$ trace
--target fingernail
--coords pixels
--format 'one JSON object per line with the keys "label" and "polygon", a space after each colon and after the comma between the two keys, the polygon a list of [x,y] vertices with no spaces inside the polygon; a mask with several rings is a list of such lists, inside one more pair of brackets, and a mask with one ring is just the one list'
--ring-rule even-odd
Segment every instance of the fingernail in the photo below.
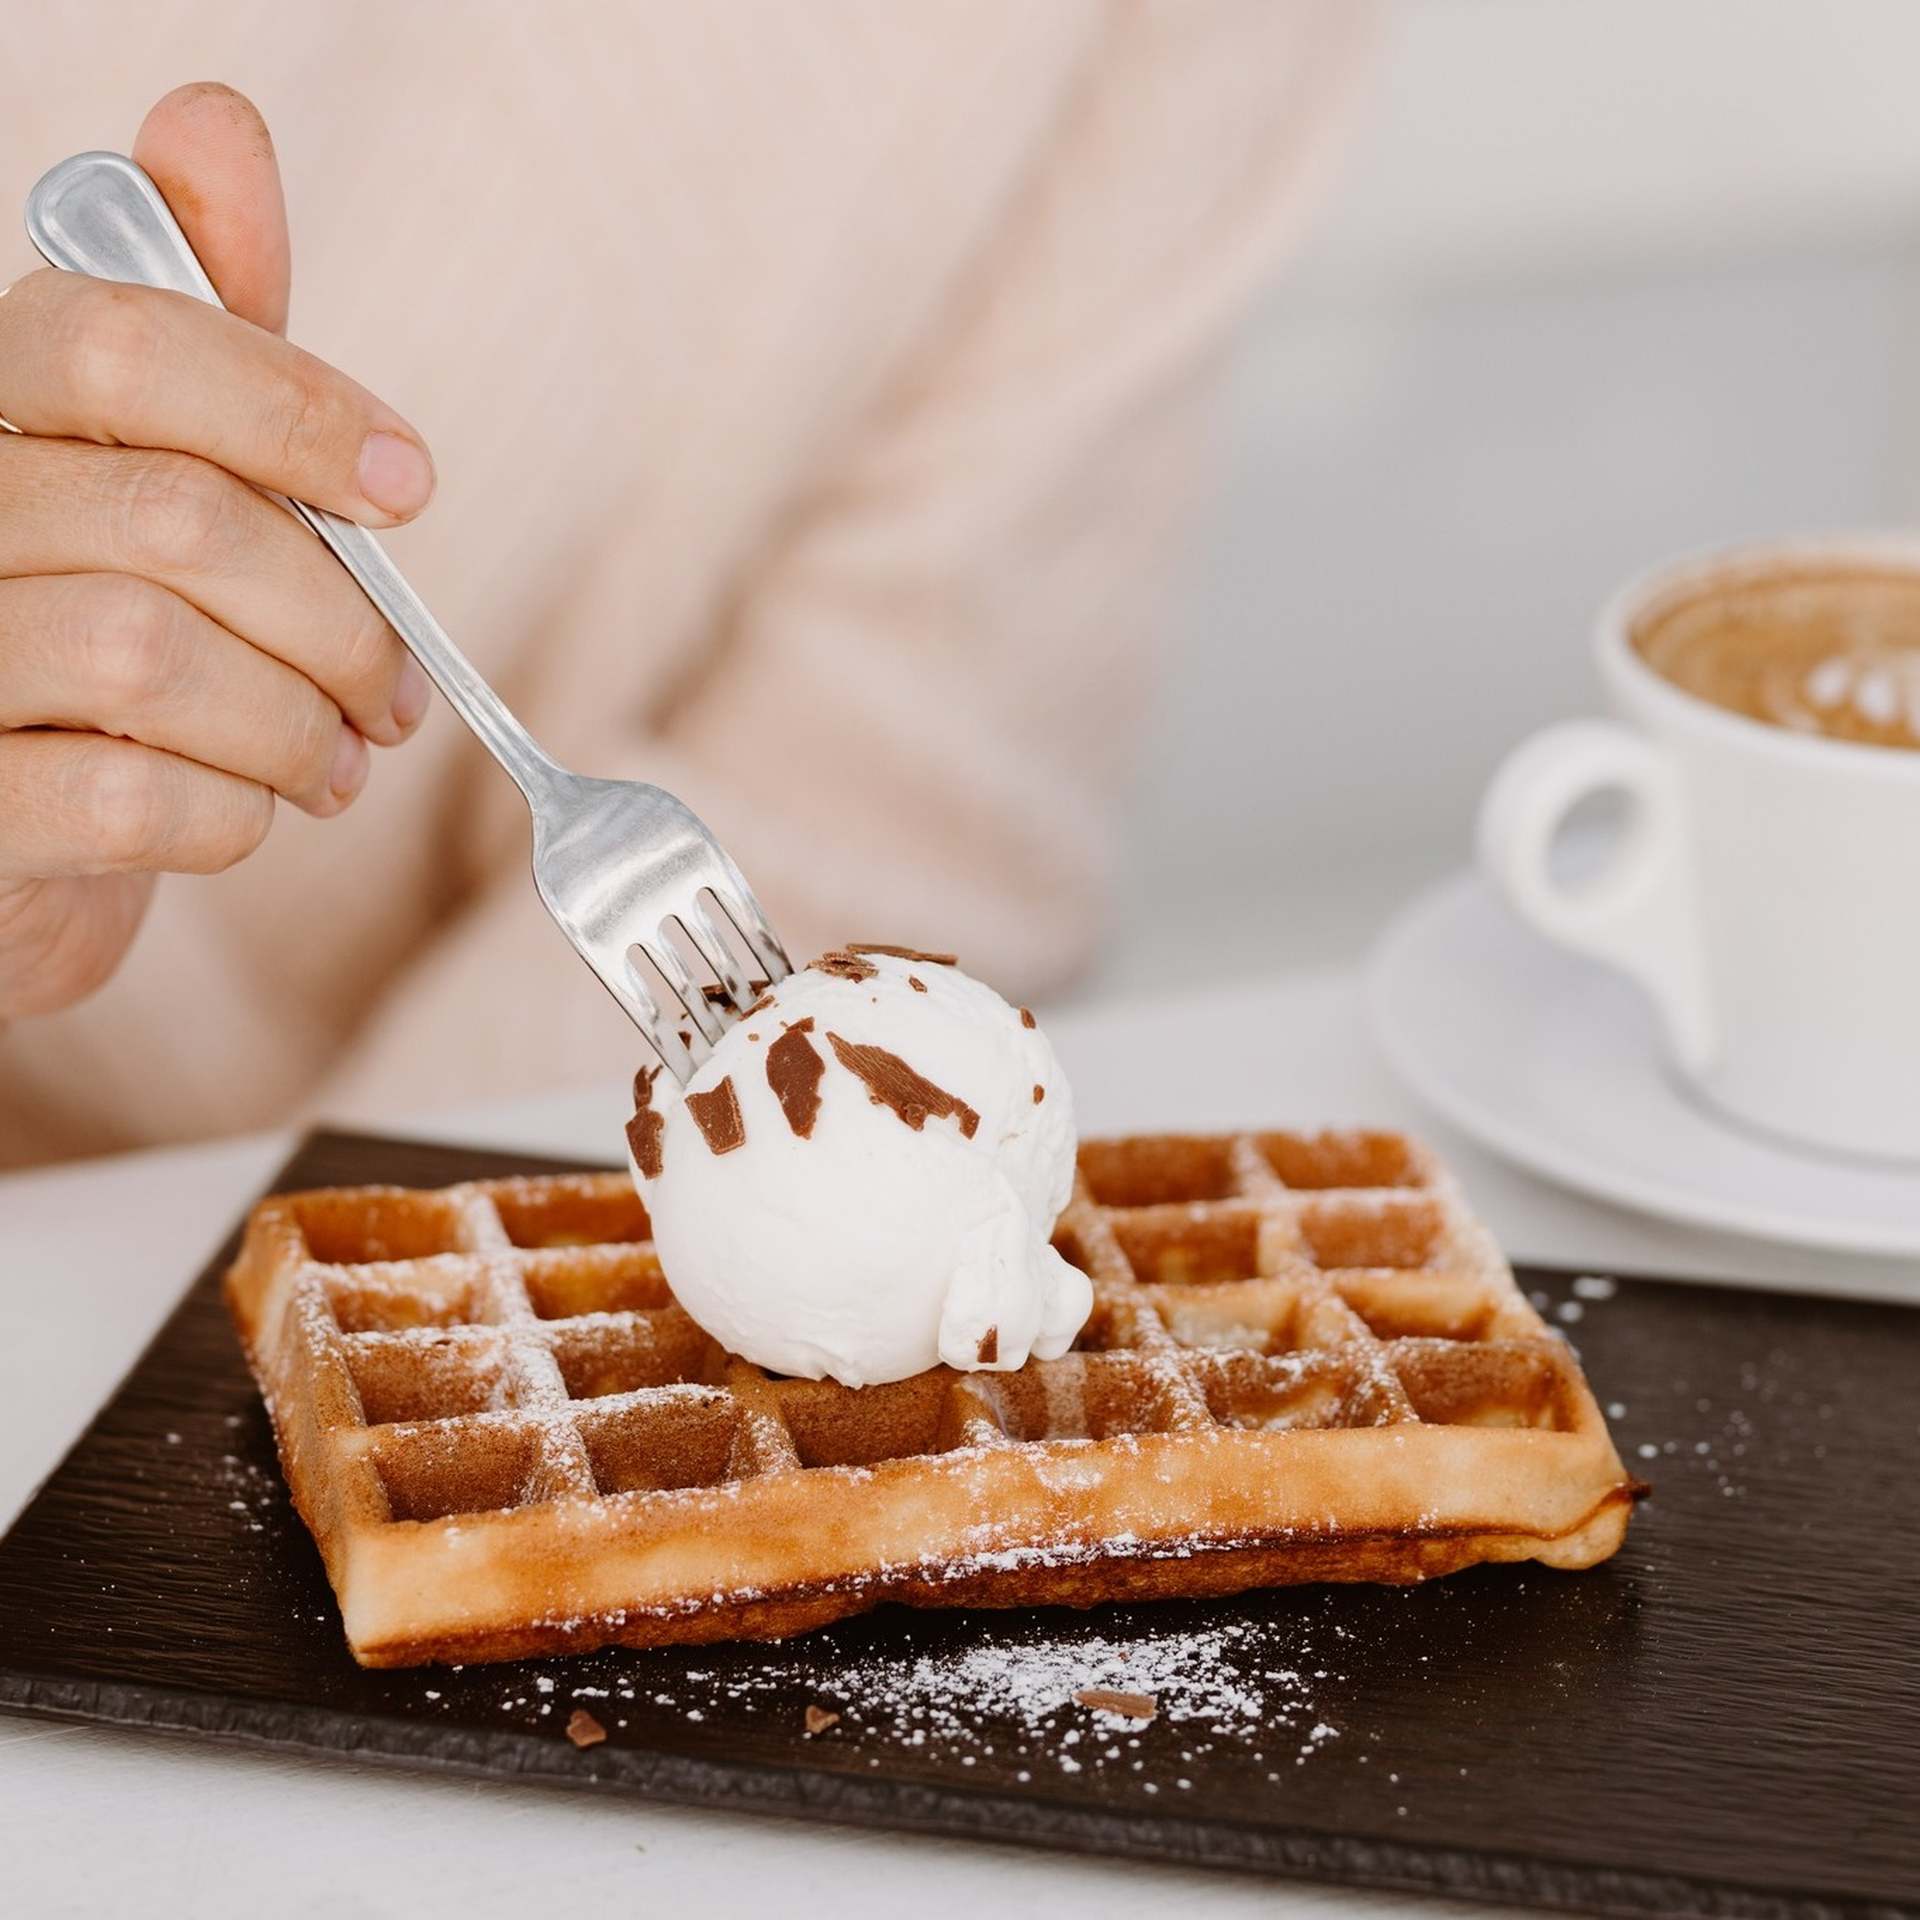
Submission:
{"label": "fingernail", "polygon": [[433,465],[423,449],[412,441],[392,432],[374,431],[364,439],[357,466],[358,485],[365,498],[384,513],[405,519],[419,512],[429,501],[436,485]]}
{"label": "fingernail", "polygon": [[410,656],[405,661],[392,699],[391,712],[394,723],[403,733],[413,728],[423,716],[430,699],[430,682],[418,660]]}
{"label": "fingernail", "polygon": [[345,801],[352,798],[364,784],[371,759],[366,742],[355,728],[343,725],[330,772],[330,791],[337,800]]}

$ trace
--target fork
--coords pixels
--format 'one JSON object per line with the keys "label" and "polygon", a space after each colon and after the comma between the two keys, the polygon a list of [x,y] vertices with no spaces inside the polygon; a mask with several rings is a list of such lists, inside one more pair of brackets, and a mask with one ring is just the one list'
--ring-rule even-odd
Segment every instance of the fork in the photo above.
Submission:
{"label": "fork", "polygon": [[[531,811],[533,879],[549,913],[680,1085],[764,987],[793,971],[787,954],[741,872],[703,823],[677,798],[647,783],[589,778],[560,767],[544,752],[440,626],[371,533],[331,512],[269,493],[325,543],[425,669],[455,711],[518,785]],[[134,161],[110,152],[87,152],[64,161],[39,180],[27,202],[28,237],[50,265],[103,279],[166,289],[223,304],[153,180]],[[717,991],[695,979],[687,955],[715,976]]]}

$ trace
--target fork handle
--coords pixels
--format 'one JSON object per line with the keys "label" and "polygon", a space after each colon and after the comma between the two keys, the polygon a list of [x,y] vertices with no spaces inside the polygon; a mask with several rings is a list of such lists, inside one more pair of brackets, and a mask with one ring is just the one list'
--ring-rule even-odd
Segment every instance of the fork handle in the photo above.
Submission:
{"label": "fork handle", "polygon": [[[129,158],[98,150],[77,155],[52,168],[34,187],[27,202],[27,231],[34,246],[51,265],[102,279],[172,290],[221,307],[217,292],[151,177]],[[417,659],[461,718],[508,772],[534,807],[562,775],[556,766],[447,635],[371,532],[334,513],[261,489],[311,529],[342,564]]]}

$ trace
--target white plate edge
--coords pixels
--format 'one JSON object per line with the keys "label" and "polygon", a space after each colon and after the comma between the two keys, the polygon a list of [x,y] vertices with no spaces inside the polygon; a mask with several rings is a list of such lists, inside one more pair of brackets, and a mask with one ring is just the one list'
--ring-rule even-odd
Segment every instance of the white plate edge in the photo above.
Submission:
{"label": "white plate edge", "polygon": [[1629,1175],[1594,1175],[1571,1157],[1561,1158],[1524,1132],[1510,1130],[1499,1117],[1420,1065],[1420,1049],[1404,1040],[1389,1009],[1387,977],[1419,922],[1437,913],[1448,897],[1479,879],[1472,869],[1463,869],[1421,891],[1395,914],[1375,941],[1363,968],[1363,997],[1371,1030],[1388,1064],[1422,1103],[1501,1157],[1569,1191],[1657,1217],[1754,1239],[1844,1253],[1900,1258],[1920,1255],[1920,1226],[1906,1239],[1883,1227],[1851,1232],[1844,1224],[1812,1222],[1798,1216],[1770,1214],[1763,1208],[1733,1210],[1683,1187],[1670,1188]]}

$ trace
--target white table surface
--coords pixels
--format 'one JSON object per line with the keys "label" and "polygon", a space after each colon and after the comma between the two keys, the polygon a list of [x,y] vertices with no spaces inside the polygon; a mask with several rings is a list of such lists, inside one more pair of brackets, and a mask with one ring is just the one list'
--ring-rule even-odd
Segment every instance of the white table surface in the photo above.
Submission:
{"label": "white table surface", "polygon": [[[453,1781],[0,1716],[0,1912],[40,1915],[152,1912],[210,1915],[406,1916],[636,1911],[686,1899],[702,1917],[817,1905],[849,1916],[1044,1908],[1061,1914],[1389,1914],[1410,1903],[1272,1882],[650,1805],[626,1798]],[[1451,1159],[1481,1212],[1516,1257],[1920,1300],[1914,1265],[1776,1248],[1646,1220],[1563,1193],[1502,1166],[1417,1110],[1375,1056],[1352,975],[1316,973],[1057,1015],[1046,1023],[1071,1075],[1085,1132],[1276,1124],[1415,1125]],[[9,1522],[81,1429],[291,1142],[276,1134],[0,1178],[0,1525]],[[618,1153],[627,1100],[625,1074],[600,1088],[396,1123],[395,1130],[604,1161]],[[1420,1913],[1472,1911],[1421,1901]]]}

